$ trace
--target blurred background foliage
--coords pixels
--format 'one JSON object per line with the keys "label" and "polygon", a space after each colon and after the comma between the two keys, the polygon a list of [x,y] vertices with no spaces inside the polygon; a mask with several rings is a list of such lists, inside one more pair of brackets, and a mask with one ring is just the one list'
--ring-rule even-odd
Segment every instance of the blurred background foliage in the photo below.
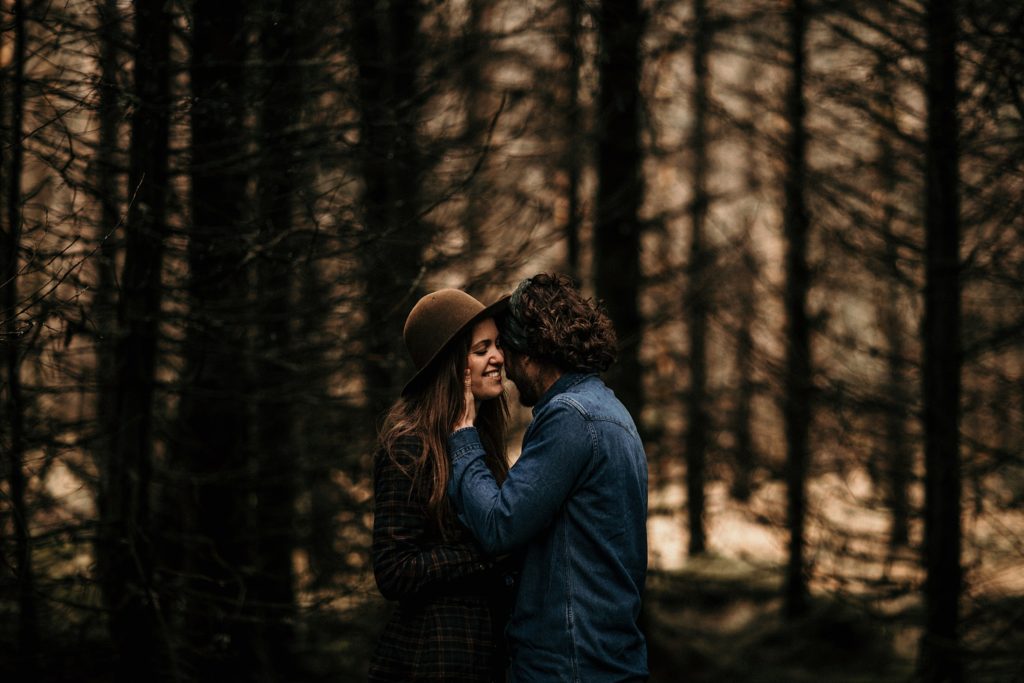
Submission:
{"label": "blurred background foliage", "polygon": [[[488,302],[536,271],[562,270],[604,304],[619,330],[621,357],[608,378],[642,427],[651,467],[650,576],[643,615],[655,681],[1023,681],[1024,496],[1024,5],[990,0],[736,0],[336,0],[2,0],[0,56],[0,410],[0,659],[7,681],[359,681],[388,606],[376,592],[368,557],[372,519],[370,469],[377,419],[410,374],[400,332],[407,311],[422,293],[454,285]],[[519,433],[530,414],[516,410]]]}

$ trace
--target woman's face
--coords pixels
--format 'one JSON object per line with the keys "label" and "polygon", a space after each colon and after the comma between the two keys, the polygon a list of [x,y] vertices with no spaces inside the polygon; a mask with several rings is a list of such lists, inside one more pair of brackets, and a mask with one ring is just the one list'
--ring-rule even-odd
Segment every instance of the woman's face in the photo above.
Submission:
{"label": "woman's face", "polygon": [[472,331],[467,366],[470,370],[471,378],[471,389],[474,397],[478,400],[487,400],[496,398],[502,394],[503,389],[501,372],[504,364],[504,357],[499,345],[497,327],[492,317],[477,322]]}

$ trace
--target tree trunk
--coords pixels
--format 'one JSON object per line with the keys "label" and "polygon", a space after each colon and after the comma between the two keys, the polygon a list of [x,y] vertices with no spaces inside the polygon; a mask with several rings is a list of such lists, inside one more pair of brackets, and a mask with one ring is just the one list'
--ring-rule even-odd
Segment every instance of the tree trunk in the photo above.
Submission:
{"label": "tree trunk", "polygon": [[691,142],[693,153],[693,197],[690,208],[692,231],[687,275],[688,289],[684,314],[689,322],[689,363],[690,384],[687,400],[687,427],[685,447],[687,470],[687,504],[689,527],[688,551],[691,556],[703,553],[706,548],[704,519],[705,507],[705,468],[709,421],[706,405],[708,400],[706,346],[709,286],[707,282],[709,253],[705,243],[704,226],[709,205],[709,198],[706,183],[707,170],[708,56],[710,40],[707,12],[704,0],[694,0],[694,41],[693,66],[694,87],[692,101],[694,121]]}
{"label": "tree trunk", "polygon": [[294,636],[291,626],[294,616],[295,598],[293,568],[296,438],[293,408],[296,377],[292,367],[293,260],[298,250],[292,224],[299,161],[296,152],[296,134],[300,119],[303,89],[300,11],[283,2],[275,2],[264,21],[261,44],[266,77],[261,120],[263,160],[259,181],[259,242],[264,252],[256,270],[259,314],[256,374],[259,380],[256,429],[259,459],[256,481],[256,509],[257,557],[251,592],[252,601],[262,606],[261,629],[263,668],[273,674],[273,680],[291,680]]}
{"label": "tree trunk", "polygon": [[759,267],[749,242],[743,247],[742,260],[737,279],[738,326],[735,353],[735,364],[738,383],[732,429],[735,441],[735,471],[730,493],[737,501],[747,502],[752,492],[752,481],[754,468],[757,461],[752,425],[752,407],[755,391],[753,372],[755,352],[753,330],[756,314],[756,303],[754,287]]}
{"label": "tree trunk", "polygon": [[161,295],[161,277],[169,179],[168,162],[170,87],[169,46],[171,20],[161,0],[137,0],[135,16],[136,49],[134,63],[134,85],[137,102],[132,118],[129,181],[135,196],[129,208],[118,314],[119,333],[114,352],[114,375],[109,442],[111,450],[102,479],[100,507],[103,519],[101,542],[102,589],[110,614],[111,637],[119,652],[117,677],[122,681],[135,681],[151,676],[155,666],[160,669],[157,603],[153,600],[153,543],[149,504],[153,446],[152,419]]}
{"label": "tree trunk", "polygon": [[361,125],[360,151],[364,186],[362,199],[365,237],[359,253],[365,286],[364,371],[368,409],[373,420],[395,399],[409,374],[409,361],[401,339],[405,316],[421,294],[423,251],[431,236],[419,214],[423,164],[417,142],[422,97],[417,80],[420,51],[419,23],[421,10],[417,2],[389,3],[378,0],[356,0],[351,4],[354,24],[353,49],[358,70]]}
{"label": "tree trunk", "polygon": [[563,164],[567,178],[566,189],[567,208],[565,229],[567,274],[577,282],[582,282],[581,263],[581,245],[580,236],[582,221],[582,209],[580,198],[584,143],[582,108],[580,104],[580,73],[583,63],[581,43],[582,0],[568,0],[568,28],[562,47],[568,66],[566,135],[568,140]]}
{"label": "tree trunk", "polygon": [[185,366],[180,412],[182,461],[189,464],[190,514],[186,544],[186,570],[189,576],[186,626],[196,660],[195,675],[201,681],[256,680],[259,661],[255,632],[255,616],[248,592],[251,575],[253,526],[247,501],[251,474],[250,421],[249,272],[245,264],[251,233],[246,163],[245,4],[240,0],[196,0],[193,8],[192,67],[191,227],[188,249],[190,311],[184,345]]}
{"label": "tree trunk", "polygon": [[599,56],[598,139],[598,183],[594,224],[594,285],[597,298],[605,305],[618,333],[619,351],[618,361],[609,372],[609,382],[640,427],[643,407],[643,375],[639,357],[639,348],[643,333],[639,305],[642,277],[640,261],[641,229],[639,214],[643,193],[641,169],[639,85],[640,75],[640,41],[643,31],[643,19],[638,0],[602,0],[599,10],[598,25],[600,48]]}
{"label": "tree trunk", "polygon": [[[732,417],[732,430],[735,441],[734,465],[735,471],[730,493],[738,501],[747,502],[752,492],[754,471],[759,460],[753,435],[753,403],[757,389],[754,373],[756,348],[753,331],[757,318],[756,284],[760,276],[761,267],[752,244],[752,227],[755,221],[755,215],[746,216],[744,242],[735,283],[738,312],[735,363],[738,384],[735,408]],[[758,145],[756,121],[761,109],[752,101],[749,112],[751,127],[743,132],[743,145],[749,159],[756,159]],[[759,195],[762,183],[757,163],[744,164],[744,189],[749,197],[755,198]],[[747,66],[743,79],[752,89],[763,75],[761,65],[751,62]]]}
{"label": "tree trunk", "polygon": [[93,302],[93,309],[98,331],[96,346],[97,361],[96,365],[97,415],[101,425],[98,442],[94,449],[101,471],[106,469],[106,462],[113,450],[112,438],[116,420],[114,413],[115,372],[114,343],[117,321],[117,246],[122,198],[119,186],[119,124],[123,113],[119,104],[120,45],[124,39],[117,0],[106,0],[97,8],[100,38],[99,131],[98,136],[96,198],[100,206],[99,223],[96,239],[100,242],[97,263],[98,277]]}
{"label": "tree trunk", "polygon": [[808,593],[804,558],[806,503],[806,482],[808,467],[812,391],[810,333],[807,306],[810,277],[806,256],[809,226],[804,196],[806,179],[805,78],[805,38],[807,17],[804,0],[793,0],[788,16],[791,74],[786,100],[786,115],[790,128],[786,151],[784,231],[786,247],[785,267],[786,271],[785,307],[786,315],[786,364],[784,386],[784,414],[787,445],[786,475],[787,487],[787,523],[790,533],[788,562],[784,590],[784,608],[787,616],[793,617],[803,613],[808,605]]}
{"label": "tree trunk", "polygon": [[6,194],[6,226],[0,254],[0,290],[2,294],[2,315],[0,319],[0,346],[3,350],[4,374],[2,383],[4,424],[0,426],[10,500],[10,509],[14,531],[14,556],[11,561],[16,587],[18,611],[18,651],[16,662],[19,675],[27,679],[32,678],[37,666],[37,607],[35,595],[29,510],[25,500],[26,480],[23,469],[25,453],[25,399],[22,392],[21,370],[24,330],[19,319],[19,294],[20,248],[23,221],[21,189],[24,152],[22,131],[25,100],[26,20],[23,0],[13,0],[13,50],[8,81],[10,85],[10,99],[6,106],[9,117],[9,139],[4,145],[9,151],[6,167],[0,165],[7,175]]}
{"label": "tree trunk", "polygon": [[[337,447],[333,440],[336,427],[327,411],[296,411],[296,424],[297,452],[302,455],[301,482],[308,505],[306,534],[302,540],[309,559],[310,585],[315,590],[332,585],[332,578],[346,567],[343,551],[336,542],[339,537],[338,513],[341,508],[342,492],[332,478],[337,458]],[[305,372],[304,388],[313,401],[328,401],[330,396],[330,376],[322,370],[325,362],[323,348],[317,342],[322,338],[326,320],[331,314],[329,301],[323,294],[326,285],[313,263],[301,272],[298,284],[299,299],[306,303],[301,310],[296,338],[307,343],[303,353],[308,362]]]}
{"label": "tree trunk", "polygon": [[[461,85],[466,95],[466,125],[465,142],[470,156],[482,154],[491,116],[488,107],[483,65],[493,49],[489,36],[489,21],[490,7],[488,2],[478,1],[471,4],[468,22],[468,41]],[[465,249],[472,277],[479,272],[484,244],[481,233],[482,219],[487,213],[486,207],[491,197],[485,174],[479,173],[485,166],[480,166],[476,176],[471,181],[465,209],[462,213],[462,224],[466,234]]]}
{"label": "tree trunk", "polygon": [[890,63],[880,57],[876,67],[876,74],[881,87],[880,116],[884,123],[878,130],[878,152],[879,183],[883,193],[880,221],[881,234],[887,236],[886,251],[887,266],[892,272],[892,277],[887,280],[879,297],[881,303],[880,316],[881,329],[888,346],[888,383],[886,394],[892,402],[885,415],[885,448],[881,455],[884,460],[880,469],[884,472],[883,485],[891,515],[889,544],[892,550],[906,546],[909,539],[909,503],[907,489],[911,478],[912,458],[906,431],[906,420],[909,398],[906,388],[910,381],[906,359],[904,317],[899,306],[901,295],[898,277],[898,256],[895,235],[893,235],[897,189],[896,155],[891,142],[891,131],[896,130],[895,108],[892,96],[894,86]]}
{"label": "tree trunk", "polygon": [[905,333],[904,318],[896,304],[899,300],[898,286],[890,282],[882,313],[882,331],[888,346],[886,393],[890,403],[885,416],[885,448],[882,454],[884,478],[882,485],[886,493],[886,500],[891,516],[889,542],[891,550],[907,546],[909,539],[909,521],[910,509],[907,490],[912,476],[912,457],[906,431],[906,418],[909,396],[906,387],[911,382],[905,358]]}
{"label": "tree trunk", "polygon": [[960,557],[961,522],[960,517],[961,484],[960,479],[959,433],[960,372],[959,191],[956,65],[957,17],[954,3],[931,0],[926,5],[927,41],[927,112],[925,242],[926,279],[922,327],[924,352],[923,373],[923,429],[925,440],[925,522],[924,561],[927,574],[924,587],[925,627],[919,654],[919,671],[923,680],[931,682],[957,682],[963,680],[962,662],[958,650],[958,606],[962,588]]}

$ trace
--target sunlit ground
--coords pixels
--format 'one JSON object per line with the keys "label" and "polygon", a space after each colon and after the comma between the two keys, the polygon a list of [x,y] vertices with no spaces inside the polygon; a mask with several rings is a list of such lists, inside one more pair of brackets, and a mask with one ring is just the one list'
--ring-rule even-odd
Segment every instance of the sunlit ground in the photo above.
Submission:
{"label": "sunlit ground", "polygon": [[[812,606],[806,618],[788,622],[782,618],[781,586],[788,539],[785,522],[785,486],[775,481],[759,487],[746,504],[730,499],[725,482],[709,483],[705,518],[709,550],[705,556],[688,557],[684,477],[666,476],[672,483],[652,492],[649,529],[651,577],[646,598],[655,680],[830,681],[906,680],[912,676],[923,616],[921,603],[920,522],[910,524],[910,547],[891,549],[887,541],[891,516],[876,500],[869,476],[860,469],[821,476],[808,483],[807,554]],[[969,681],[1024,681],[1024,655],[1019,654],[1021,635],[1024,611],[1024,511],[997,511],[984,503],[978,508],[965,504],[963,554],[965,588],[962,611],[963,633]],[[911,504],[920,506],[920,491],[914,491]]]}

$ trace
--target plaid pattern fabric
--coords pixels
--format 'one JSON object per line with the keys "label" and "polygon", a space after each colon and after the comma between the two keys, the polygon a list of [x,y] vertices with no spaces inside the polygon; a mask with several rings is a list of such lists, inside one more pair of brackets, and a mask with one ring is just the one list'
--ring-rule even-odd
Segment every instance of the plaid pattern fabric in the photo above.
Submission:
{"label": "plaid pattern fabric", "polygon": [[[413,490],[413,482],[384,451],[376,453],[374,464],[375,512],[372,556],[377,586],[386,598],[400,602],[379,640],[370,665],[370,682],[399,681],[405,682],[420,681],[486,682],[503,680],[503,630],[507,615],[500,585],[492,562],[488,561],[462,525],[450,528],[449,541],[443,541],[426,514],[426,491]],[[396,456],[403,466],[410,466],[419,447],[418,441],[402,442]]]}

